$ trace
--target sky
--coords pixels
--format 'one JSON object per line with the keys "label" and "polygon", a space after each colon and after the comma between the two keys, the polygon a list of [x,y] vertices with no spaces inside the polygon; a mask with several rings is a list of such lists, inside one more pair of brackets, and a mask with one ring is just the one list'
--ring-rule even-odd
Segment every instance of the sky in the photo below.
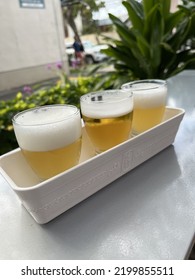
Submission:
{"label": "sky", "polygon": [[104,1],[105,3],[105,8],[101,8],[98,12],[94,12],[93,15],[93,19],[96,20],[107,22],[109,21],[109,18],[108,13],[110,13],[118,17],[122,17],[123,18],[127,16],[127,12],[123,5],[122,4],[122,0],[97,0],[97,2]]}

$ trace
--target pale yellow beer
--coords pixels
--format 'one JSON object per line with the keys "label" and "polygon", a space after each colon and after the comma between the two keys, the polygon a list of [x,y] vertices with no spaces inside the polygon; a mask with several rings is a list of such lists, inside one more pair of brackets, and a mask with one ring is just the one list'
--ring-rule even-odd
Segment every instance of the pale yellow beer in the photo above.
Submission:
{"label": "pale yellow beer", "polygon": [[100,153],[109,149],[125,141],[129,138],[131,130],[132,125],[133,111],[133,105],[132,94],[127,94],[122,91],[118,90],[112,90],[108,91],[101,91],[103,92],[90,93],[81,97],[81,110],[83,119],[85,124],[85,128],[89,137],[95,148],[96,153]]}
{"label": "pale yellow beer", "polygon": [[49,106],[44,106],[27,110],[17,114],[13,119],[14,130],[19,145],[24,156],[31,167],[40,179],[47,179],[56,175],[78,164],[81,150],[81,123],[80,112],[75,106],[67,105],[47,105]]}
{"label": "pale yellow beer", "polygon": [[140,80],[124,84],[122,87],[123,90],[129,91],[133,93],[134,101],[134,111],[132,129],[132,134],[135,135],[139,134],[155,126],[161,122],[163,118],[165,110],[166,101],[167,93],[167,88],[166,81],[162,80]]}
{"label": "pale yellow beer", "polygon": [[32,167],[35,172],[40,178],[44,179],[49,178],[68,169],[72,167],[78,163],[80,157],[81,143],[81,139],[80,137],[77,141],[62,148],[46,151],[32,151],[21,149],[24,155],[28,162]]}

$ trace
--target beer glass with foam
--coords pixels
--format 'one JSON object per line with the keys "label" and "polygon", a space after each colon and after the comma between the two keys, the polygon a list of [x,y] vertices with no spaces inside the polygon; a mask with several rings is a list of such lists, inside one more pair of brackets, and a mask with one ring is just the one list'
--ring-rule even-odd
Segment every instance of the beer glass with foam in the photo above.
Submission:
{"label": "beer glass with foam", "polygon": [[95,148],[96,153],[100,153],[105,151],[119,144],[128,139],[131,131],[133,114],[133,102],[132,93],[126,92],[122,90],[107,90],[91,93],[81,96],[80,101],[82,115],[85,125],[86,131],[91,141]]}
{"label": "beer glass with foam", "polygon": [[25,158],[39,178],[43,180],[56,175],[72,167],[78,163],[81,149],[81,124],[80,111],[75,106],[67,105],[48,105],[26,110],[17,114],[13,118],[13,125],[17,141]]}
{"label": "beer glass with foam", "polygon": [[133,93],[134,101],[134,111],[132,129],[132,134],[137,135],[149,129],[158,124],[162,121],[164,115],[166,102],[167,92],[167,86],[166,81],[153,79],[154,80],[140,80],[132,82],[127,83],[122,85],[122,89]]}

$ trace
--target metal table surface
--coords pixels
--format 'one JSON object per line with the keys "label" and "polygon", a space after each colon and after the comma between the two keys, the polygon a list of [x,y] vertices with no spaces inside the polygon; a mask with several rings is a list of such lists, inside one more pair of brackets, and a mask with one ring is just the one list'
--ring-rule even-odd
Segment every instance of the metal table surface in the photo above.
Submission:
{"label": "metal table surface", "polygon": [[195,71],[190,69],[168,80],[168,87],[169,93],[168,106],[185,108],[186,113],[178,131],[174,144],[106,187],[92,196],[45,225],[38,225],[22,206],[18,198],[0,174],[0,178],[0,259],[11,260],[44,259],[48,260],[53,259],[97,259],[101,260],[112,259],[187,259],[194,241],[195,223]]}

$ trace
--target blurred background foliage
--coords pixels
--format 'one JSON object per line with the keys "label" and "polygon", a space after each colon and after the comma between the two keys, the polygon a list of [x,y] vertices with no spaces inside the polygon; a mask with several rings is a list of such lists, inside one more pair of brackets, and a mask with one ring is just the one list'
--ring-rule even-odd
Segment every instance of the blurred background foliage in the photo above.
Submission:
{"label": "blurred background foliage", "polygon": [[6,101],[2,100],[0,102],[0,154],[3,154],[7,152],[12,150],[18,146],[13,129],[12,122],[12,117],[18,112],[38,106],[56,104],[71,104],[80,107],[80,96],[94,89],[94,85],[99,83],[99,76],[87,77],[79,77],[75,79],[69,79],[64,75],[63,80],[59,80],[55,85],[43,88],[38,90],[34,90],[33,88],[27,87],[24,88],[23,92],[18,92],[14,98]]}
{"label": "blurred background foliage", "polygon": [[140,2],[133,0],[128,0],[122,2],[128,13],[128,19],[124,22],[112,14],[109,14],[116,31],[118,35],[119,39],[107,38],[109,45],[109,49],[101,51],[110,56],[109,64],[113,66],[113,71],[103,78],[102,82],[110,80],[110,87],[120,87],[121,84],[134,79],[144,79],[153,78],[166,79],[175,75],[185,69],[195,68],[195,1],[191,0],[187,1],[183,0],[183,4],[178,6],[178,8],[175,12],[171,12],[171,0],[144,0]]}

